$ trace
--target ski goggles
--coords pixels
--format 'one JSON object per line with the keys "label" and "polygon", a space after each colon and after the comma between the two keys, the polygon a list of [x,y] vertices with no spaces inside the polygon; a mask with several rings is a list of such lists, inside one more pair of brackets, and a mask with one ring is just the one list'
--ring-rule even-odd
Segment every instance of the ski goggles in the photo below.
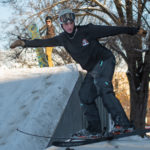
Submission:
{"label": "ski goggles", "polygon": [[61,18],[59,18],[60,24],[62,24],[69,22],[67,21],[74,22],[75,18],[75,17],[74,13],[67,13],[65,14],[59,17]]}

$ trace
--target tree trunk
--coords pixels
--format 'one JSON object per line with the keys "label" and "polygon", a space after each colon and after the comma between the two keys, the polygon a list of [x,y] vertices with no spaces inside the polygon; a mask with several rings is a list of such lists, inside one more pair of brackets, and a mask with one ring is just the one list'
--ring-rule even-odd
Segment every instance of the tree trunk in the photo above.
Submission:
{"label": "tree trunk", "polygon": [[129,74],[128,77],[128,78],[130,86],[130,108],[131,112],[130,113],[130,121],[134,124],[136,129],[141,128],[141,129],[145,128],[145,123],[146,111],[148,99],[148,76],[143,79],[145,81],[142,81],[140,88],[140,90],[137,90],[134,85],[133,80]]}
{"label": "tree trunk", "polygon": [[131,105],[131,108],[130,119],[133,123],[135,126],[135,128],[145,128],[145,122],[147,103],[147,99],[144,93],[140,94],[140,95],[135,92],[131,97],[130,101]]}
{"label": "tree trunk", "polygon": [[141,39],[138,37],[129,37],[127,36],[126,40],[124,37],[123,45],[126,50],[127,50],[128,62],[128,71],[127,75],[129,83],[130,89],[130,120],[135,126],[135,128],[145,128],[145,122],[146,112],[148,97],[148,86],[149,82],[148,77],[148,71],[147,71],[149,66],[148,59],[149,54],[148,53],[145,55],[145,59],[142,59],[143,55],[142,56],[142,52],[136,52],[132,49],[136,48],[141,49]]}
{"label": "tree trunk", "polygon": [[[128,77],[130,88],[130,119],[133,123],[137,129],[140,128],[142,129],[145,128],[145,121],[147,106],[148,101],[149,83],[149,82],[150,62],[149,64],[150,56],[150,51],[149,51],[147,52],[146,52],[145,56],[142,62],[138,64],[140,68],[137,69],[137,66],[135,67],[136,64],[130,63],[128,66],[129,71],[127,75]],[[130,59],[132,59],[133,60],[127,60],[132,62],[135,57]]]}

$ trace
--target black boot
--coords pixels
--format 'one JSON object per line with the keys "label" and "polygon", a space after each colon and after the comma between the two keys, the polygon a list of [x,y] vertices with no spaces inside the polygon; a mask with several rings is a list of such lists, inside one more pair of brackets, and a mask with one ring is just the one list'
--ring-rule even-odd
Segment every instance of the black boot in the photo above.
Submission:
{"label": "black boot", "polygon": [[130,120],[127,120],[120,115],[117,115],[114,121],[115,122],[114,127],[111,132],[113,133],[117,133],[132,132],[134,130],[134,126],[128,121]]}
{"label": "black boot", "polygon": [[118,115],[115,117],[114,124],[115,122],[115,126],[121,126],[125,128],[129,128],[130,127],[130,123],[128,119],[123,117],[122,115]]}
{"label": "black boot", "polygon": [[85,129],[83,129],[73,134],[72,137],[78,137],[82,138],[83,137],[90,138],[95,137],[99,137],[103,135],[102,133],[100,121],[98,120],[94,120],[92,121],[88,121],[88,127]]}
{"label": "black boot", "polygon": [[92,121],[88,121],[88,125],[87,130],[92,133],[94,134],[101,133],[102,132],[100,120],[94,120]]}

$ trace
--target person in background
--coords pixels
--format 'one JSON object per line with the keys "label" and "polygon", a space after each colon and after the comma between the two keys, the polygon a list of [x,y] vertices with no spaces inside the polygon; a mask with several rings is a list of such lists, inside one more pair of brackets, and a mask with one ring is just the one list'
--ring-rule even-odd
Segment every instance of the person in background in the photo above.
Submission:
{"label": "person in background", "polygon": [[[47,16],[45,19],[46,25],[46,35],[41,38],[44,39],[53,38],[55,36],[55,32],[54,27],[52,23],[52,17],[51,16]],[[49,67],[53,67],[52,56],[53,47],[48,47],[44,48],[46,49],[45,53],[46,53],[47,58],[49,66]]]}

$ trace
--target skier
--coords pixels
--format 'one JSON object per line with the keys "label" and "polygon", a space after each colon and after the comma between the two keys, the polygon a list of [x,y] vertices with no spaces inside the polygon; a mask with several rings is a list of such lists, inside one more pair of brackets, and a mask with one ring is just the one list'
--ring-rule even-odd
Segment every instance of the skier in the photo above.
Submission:
{"label": "skier", "polygon": [[[46,39],[54,37],[55,35],[54,27],[52,23],[52,17],[51,16],[47,16],[45,19],[46,24],[47,28],[46,35],[42,37],[42,39]],[[52,57],[52,53],[53,47],[46,47],[46,54],[48,61],[49,67],[53,67]]]}
{"label": "skier", "polygon": [[64,31],[58,35],[52,38],[41,40],[43,39],[37,39],[29,41],[30,40],[18,40],[13,43],[9,48],[14,48],[18,46],[27,47],[31,47],[64,46],[67,51],[73,58],[76,62],[80,64],[83,69],[87,70],[86,76],[81,86],[79,93],[81,104],[82,110],[83,108],[84,115],[88,123],[87,128],[81,130],[74,135],[79,136],[88,136],[100,134],[102,133],[100,117],[99,116],[98,110],[96,105],[95,100],[97,96],[101,96],[103,103],[107,110],[110,114],[115,124],[114,127],[118,127],[119,126],[125,129],[129,129],[131,125],[119,101],[115,96],[113,91],[112,80],[113,75],[115,66],[115,58],[111,51],[106,48],[99,43],[98,38],[100,38],[122,34],[126,34],[133,35],[142,33],[142,29],[137,28],[133,27],[127,27],[107,26],[88,24],[89,25],[77,26],[75,24],[75,15],[70,9],[66,9],[61,11],[58,18],[61,26]]}

